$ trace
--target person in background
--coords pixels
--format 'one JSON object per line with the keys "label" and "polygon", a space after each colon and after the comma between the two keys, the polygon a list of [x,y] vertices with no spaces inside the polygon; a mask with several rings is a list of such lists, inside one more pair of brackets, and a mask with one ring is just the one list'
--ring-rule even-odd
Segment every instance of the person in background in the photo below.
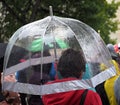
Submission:
{"label": "person in background", "polygon": [[0,105],[9,105],[6,100],[6,98],[1,89],[2,86],[1,81],[1,68],[0,71]]}
{"label": "person in background", "polygon": [[[52,63],[48,63],[46,64],[42,64],[34,65],[33,68],[33,73],[30,78],[29,81],[30,84],[41,85],[46,83],[47,82],[51,80],[51,78],[49,74],[50,74],[51,66],[52,68]],[[43,105],[41,98],[41,96],[39,95],[31,95],[29,99],[28,100],[28,104],[31,105]],[[36,52],[32,54],[32,58],[37,58],[41,57],[41,52]],[[44,51],[43,52],[43,57],[50,56],[50,54],[48,50]],[[41,65],[42,67],[42,79],[41,76]]]}
{"label": "person in background", "polygon": [[[19,95],[19,93],[11,91],[4,91],[3,94],[5,97],[7,103],[11,105],[21,105],[21,101]],[[9,75],[8,75],[4,77],[4,81],[9,82],[15,82],[16,80],[15,75],[13,74]]]}
{"label": "person in background", "polygon": [[117,61],[120,67],[120,42],[119,44],[115,44],[114,47],[115,52],[116,52],[118,57],[117,60]]}
{"label": "person in background", "polygon": [[[57,74],[59,74],[58,79],[51,82],[46,83],[49,84],[64,82],[69,81],[82,79],[83,72],[85,72],[85,68],[86,62],[84,58],[83,53],[81,51],[77,51],[73,49],[70,48],[70,49],[65,50],[62,54],[62,55],[58,61],[57,70]],[[43,95],[42,97],[43,103],[45,105],[80,105],[80,104],[82,100],[82,95],[85,91],[86,89],[82,89],[80,90],[73,90],[65,92],[55,93],[47,95]],[[84,105],[102,105],[101,99],[100,99],[99,95],[95,92],[91,90],[88,90],[87,88],[88,92],[86,93],[85,102],[84,100]]]}
{"label": "person in background", "polygon": [[[120,70],[118,62],[118,56],[115,51],[114,49],[114,45],[110,44],[107,44],[107,47],[112,58],[111,62],[115,68],[116,71],[116,75],[110,78],[97,86],[96,85],[96,90],[99,95],[100,95],[103,105],[117,105],[117,104],[114,92],[114,85],[115,81],[118,77],[120,74]],[[104,65],[105,66],[101,68],[105,68],[100,70],[105,70],[108,68]]]}
{"label": "person in background", "polygon": [[[0,61],[0,105],[20,105],[19,94],[14,92],[6,91],[2,91],[2,85],[1,81],[3,80],[1,80],[3,72],[3,59],[5,58],[1,58]],[[6,81],[16,81],[15,76],[16,75],[11,75],[13,74],[7,76],[3,79]]]}
{"label": "person in background", "polygon": [[120,75],[120,70],[118,62],[118,56],[115,51],[114,49],[114,45],[110,44],[108,44],[107,47],[111,55],[113,64],[115,68],[116,72],[116,75],[105,81],[104,87],[108,97],[110,105],[117,105],[116,98],[115,97],[114,86],[115,82]]}

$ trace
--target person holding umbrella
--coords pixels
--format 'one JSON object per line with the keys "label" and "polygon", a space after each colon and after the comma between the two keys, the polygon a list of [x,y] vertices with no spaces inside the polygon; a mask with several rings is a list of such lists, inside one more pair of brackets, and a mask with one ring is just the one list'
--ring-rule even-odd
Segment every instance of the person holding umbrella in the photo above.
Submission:
{"label": "person holding umbrella", "polygon": [[[49,84],[63,82],[74,80],[81,79],[83,74],[85,70],[85,66],[86,62],[83,56],[82,52],[74,50],[70,48],[70,49],[65,50],[62,54],[62,55],[59,60],[58,63],[57,68],[57,72],[60,76],[60,78],[59,79],[52,82],[48,82],[47,84]],[[64,92],[51,94],[47,95],[43,95],[42,98],[44,105],[51,105],[55,104],[60,105],[83,105],[82,103],[84,103],[84,105],[92,105],[90,104],[95,105],[102,105],[101,99],[100,99],[99,95],[95,92],[91,90],[86,91],[86,90],[87,89],[82,89],[80,90],[75,90]],[[85,97],[83,96],[82,98],[82,94],[84,93],[86,92],[86,97]],[[84,100],[83,101],[83,97],[86,99]]]}

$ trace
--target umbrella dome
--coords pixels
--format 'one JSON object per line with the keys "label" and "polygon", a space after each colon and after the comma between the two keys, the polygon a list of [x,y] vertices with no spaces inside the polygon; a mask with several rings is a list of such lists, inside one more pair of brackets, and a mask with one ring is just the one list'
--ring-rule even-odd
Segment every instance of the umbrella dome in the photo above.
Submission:
{"label": "umbrella dome", "polygon": [[[9,41],[5,56],[4,69],[4,77],[11,74],[16,74],[20,71],[25,71],[28,73],[26,74],[27,80],[24,82],[18,82],[20,81],[13,82],[9,82],[3,81],[3,90],[7,90],[24,93],[39,95],[56,93],[57,92],[63,92],[71,90],[75,90],[78,89],[95,87],[97,85],[116,74],[115,69],[111,61],[112,59],[108,50],[104,42],[96,31],[86,24],[78,20],[74,19],[55,16],[49,16],[45,18],[28,24],[18,29],[12,36]],[[53,63],[57,60],[59,60],[60,55],[61,57],[61,52],[68,48],[72,48],[78,50],[82,50],[84,54],[90,74],[90,76],[88,79],[84,79],[79,81],[73,81],[63,82],[61,88],[61,83],[57,83],[48,85],[42,84],[37,85],[39,84],[30,83],[29,81],[31,76],[34,71],[33,69],[36,65],[40,65],[39,72],[39,77],[41,80],[45,77],[44,73],[47,73],[43,70],[44,66],[44,64]],[[10,67],[7,67],[8,63],[13,59],[9,59],[10,54],[14,45],[18,45],[26,49],[29,52],[23,58],[24,60],[18,64]],[[69,83],[73,84],[72,87],[67,88],[67,84],[69,84]],[[44,55],[44,51],[49,51],[49,55]]]}

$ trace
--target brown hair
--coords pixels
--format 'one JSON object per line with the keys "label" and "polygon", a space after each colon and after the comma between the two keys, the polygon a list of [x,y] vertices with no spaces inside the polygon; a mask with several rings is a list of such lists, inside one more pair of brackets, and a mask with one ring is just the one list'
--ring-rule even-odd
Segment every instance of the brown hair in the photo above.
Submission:
{"label": "brown hair", "polygon": [[82,51],[77,51],[70,48],[70,49],[65,50],[62,54],[62,55],[59,60],[58,64],[57,69],[63,78],[72,77],[74,77],[79,78],[80,76],[80,72],[81,74],[84,70],[85,72],[85,64],[86,64]]}

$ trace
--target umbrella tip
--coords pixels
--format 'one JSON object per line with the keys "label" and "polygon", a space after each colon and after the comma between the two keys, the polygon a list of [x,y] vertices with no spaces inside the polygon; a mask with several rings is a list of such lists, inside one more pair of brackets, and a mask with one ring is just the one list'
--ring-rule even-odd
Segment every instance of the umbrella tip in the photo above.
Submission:
{"label": "umbrella tip", "polygon": [[52,6],[49,6],[50,16],[53,16],[53,11]]}

